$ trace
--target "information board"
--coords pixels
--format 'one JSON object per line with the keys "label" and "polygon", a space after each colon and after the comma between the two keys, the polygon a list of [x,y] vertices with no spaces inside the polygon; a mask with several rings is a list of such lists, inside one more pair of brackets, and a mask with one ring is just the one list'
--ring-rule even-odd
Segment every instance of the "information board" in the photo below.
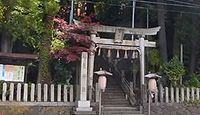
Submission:
{"label": "information board", "polygon": [[25,66],[12,65],[8,65],[0,64],[0,80],[8,81],[23,82],[24,82],[25,68]]}

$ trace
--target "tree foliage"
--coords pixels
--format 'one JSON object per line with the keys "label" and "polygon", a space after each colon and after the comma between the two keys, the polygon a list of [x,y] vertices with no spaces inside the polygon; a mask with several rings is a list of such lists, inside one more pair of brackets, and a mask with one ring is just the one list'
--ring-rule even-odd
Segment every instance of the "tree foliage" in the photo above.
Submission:
{"label": "tree foliage", "polygon": [[[9,0],[7,1],[1,1],[1,2],[4,6],[5,7],[4,14],[5,19],[3,20],[2,25],[4,25],[4,28],[6,27],[6,32],[9,32],[13,40],[19,39],[23,41],[24,43],[28,43],[31,46],[36,49],[35,51],[39,52],[39,60],[40,58],[39,65],[39,73],[38,82],[45,82],[49,83],[51,78],[49,70],[50,50],[50,42],[53,30],[53,28],[52,30],[53,24],[52,17],[56,15],[59,9],[59,1],[55,0],[42,0],[44,1],[38,0],[28,0],[30,1],[24,0],[17,0],[13,1]],[[1,39],[9,39],[5,37]],[[8,14],[5,12],[9,12]]]}
{"label": "tree foliage", "polygon": [[4,16],[3,16],[5,8],[3,4],[0,2],[0,22],[2,22]]}
{"label": "tree foliage", "polygon": [[52,47],[52,53],[54,58],[58,59],[62,59],[69,62],[79,60],[81,52],[86,51],[84,52],[89,52],[92,42],[90,38],[87,34],[87,29],[86,27],[82,25],[83,26],[72,24],[67,24],[63,19],[57,18],[55,18],[53,19],[56,24],[55,27],[57,32],[56,32],[57,34],[55,38],[53,38]]}
{"label": "tree foliage", "polygon": [[200,74],[193,74],[190,80],[186,81],[185,84],[186,86],[191,87],[198,87],[199,89],[200,85]]}
{"label": "tree foliage", "polygon": [[165,63],[163,66],[163,71],[166,76],[167,76],[170,81],[172,86],[176,86],[179,85],[180,78],[184,75],[186,71],[185,70],[184,66],[183,65],[176,56],[175,58],[174,56],[174,58],[170,60],[171,61]]}
{"label": "tree foliage", "polygon": [[[58,4],[57,0],[51,0],[44,2],[46,1],[34,0],[29,1],[25,0],[16,0],[15,6],[13,6],[13,10],[11,12],[11,17],[9,21],[8,19],[8,25],[11,31],[12,37],[14,39],[20,39],[27,43],[31,46],[39,50],[39,45],[41,45],[41,40],[44,39],[45,33],[51,33],[52,31],[52,29],[46,25],[44,24],[46,23],[58,12],[59,8],[59,4]],[[44,20],[44,18],[48,18],[49,20]]]}

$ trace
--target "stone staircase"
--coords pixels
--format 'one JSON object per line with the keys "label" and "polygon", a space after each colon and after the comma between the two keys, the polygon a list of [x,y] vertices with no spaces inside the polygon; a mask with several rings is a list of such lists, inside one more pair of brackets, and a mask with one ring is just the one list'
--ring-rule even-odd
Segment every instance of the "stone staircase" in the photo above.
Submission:
{"label": "stone staircase", "polygon": [[129,102],[127,99],[127,97],[124,92],[123,92],[121,87],[120,84],[117,83],[113,76],[112,77],[108,77],[107,87],[105,91],[106,92],[102,92],[102,115],[145,115],[140,112],[139,107],[133,107]]}

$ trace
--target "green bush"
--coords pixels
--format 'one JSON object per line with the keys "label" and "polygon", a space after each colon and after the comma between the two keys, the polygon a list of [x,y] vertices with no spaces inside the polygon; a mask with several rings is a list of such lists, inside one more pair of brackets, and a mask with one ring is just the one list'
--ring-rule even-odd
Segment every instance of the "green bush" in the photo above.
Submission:
{"label": "green bush", "polygon": [[200,74],[193,74],[190,80],[186,81],[185,84],[186,86],[191,87],[200,87]]}
{"label": "green bush", "polygon": [[166,63],[164,63],[163,68],[162,67],[164,75],[166,75],[169,80],[171,85],[174,86],[175,86],[179,85],[180,81],[180,78],[184,75],[186,71],[183,64],[179,61],[178,57],[175,56],[175,57],[168,62]]}
{"label": "green bush", "polygon": [[65,84],[69,85],[70,83],[71,78],[72,80],[72,70],[73,66],[69,63],[64,62],[66,61],[58,60],[53,60],[53,65],[52,63],[53,69],[52,67],[53,82],[57,84]]}

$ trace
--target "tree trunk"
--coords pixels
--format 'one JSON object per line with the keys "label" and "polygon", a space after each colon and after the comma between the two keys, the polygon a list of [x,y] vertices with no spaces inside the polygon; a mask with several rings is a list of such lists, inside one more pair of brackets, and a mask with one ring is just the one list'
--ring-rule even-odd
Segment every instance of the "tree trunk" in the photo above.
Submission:
{"label": "tree trunk", "polygon": [[[199,47],[198,42],[198,37],[199,39],[198,33],[197,33],[193,31],[192,32],[190,36],[191,36],[192,45],[190,62],[189,75],[191,76],[195,71],[197,64],[196,60],[197,62],[197,55],[199,51],[198,50]],[[198,29],[198,28],[196,21],[197,23],[199,19],[195,16],[192,16],[192,24],[193,28]]]}
{"label": "tree trunk", "polygon": [[3,28],[1,36],[1,52],[6,52],[4,53],[11,52],[12,52],[13,44],[11,37],[7,29],[5,28]]}
{"label": "tree trunk", "polygon": [[3,22],[5,22],[1,25],[3,25],[1,33],[1,38],[0,36],[1,40],[1,52],[12,52],[13,43],[11,38],[11,34],[10,34],[7,26],[6,23],[9,19],[10,18],[10,14],[11,10],[10,12],[10,7],[7,6],[10,6],[10,1],[8,0],[3,0],[2,2],[5,7],[6,5],[7,9],[5,10],[4,11],[3,17],[4,15]]}
{"label": "tree trunk", "polygon": [[197,44],[195,43],[198,43],[194,41],[193,43],[192,41],[192,49],[191,54],[190,67],[189,75],[192,75],[194,73],[196,66],[196,51],[197,47],[196,49]]}
{"label": "tree trunk", "polygon": [[39,69],[37,82],[40,83],[47,83],[47,84],[51,83],[50,67],[49,65],[51,64],[49,64],[50,60],[50,42],[48,38],[44,38],[48,36],[45,36],[42,41],[40,48],[39,57]]}
{"label": "tree trunk", "polygon": [[[159,33],[159,44],[161,59],[162,57],[163,61],[167,61],[168,60],[167,49],[167,45],[166,34],[165,19],[165,12],[163,11],[158,10],[158,23],[160,27],[161,25],[161,29]],[[160,9],[164,9],[164,6],[162,5],[158,5],[159,10]],[[163,2],[163,0],[156,0],[159,2]]]}
{"label": "tree trunk", "polygon": [[50,21],[49,18],[49,14],[46,14],[48,13],[44,11],[46,10],[48,6],[47,5],[47,1],[45,0],[43,2],[43,20],[44,26],[46,29],[42,34],[43,37],[42,38],[40,46],[39,57],[39,69],[37,82],[42,84],[45,83],[50,84],[52,79],[51,77],[50,70],[50,50],[51,40],[50,42],[51,35],[51,31],[48,29],[52,26]]}

